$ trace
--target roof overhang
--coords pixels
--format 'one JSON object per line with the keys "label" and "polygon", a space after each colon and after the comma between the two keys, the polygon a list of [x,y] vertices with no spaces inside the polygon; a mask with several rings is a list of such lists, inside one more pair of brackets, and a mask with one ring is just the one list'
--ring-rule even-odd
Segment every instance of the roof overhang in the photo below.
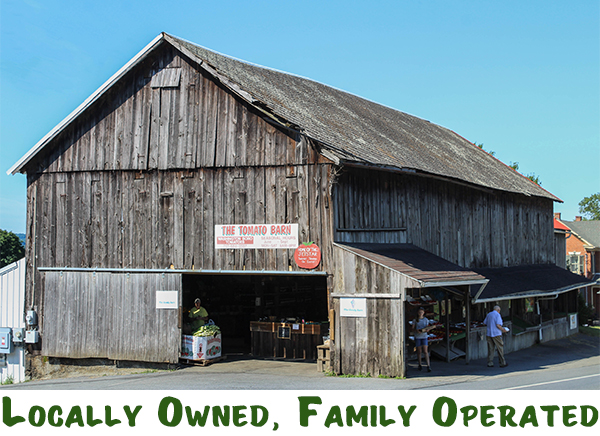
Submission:
{"label": "roof overhang", "polygon": [[486,278],[473,271],[459,266],[425,250],[410,244],[377,244],[355,243],[333,243],[334,246],[393,271],[410,279],[416,288],[426,288],[468,286],[473,285],[482,288],[489,282]]}
{"label": "roof overhang", "polygon": [[534,297],[538,298],[553,297],[571,291],[586,287],[595,284],[591,280],[554,265],[550,264],[540,264],[501,268],[485,268],[474,270],[490,280],[484,292],[473,297],[472,303],[481,303]]}

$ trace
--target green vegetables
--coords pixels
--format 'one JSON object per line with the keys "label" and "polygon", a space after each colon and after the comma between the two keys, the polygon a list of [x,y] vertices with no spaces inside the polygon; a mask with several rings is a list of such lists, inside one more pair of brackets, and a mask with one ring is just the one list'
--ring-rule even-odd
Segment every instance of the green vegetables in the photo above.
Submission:
{"label": "green vegetables", "polygon": [[215,336],[221,333],[220,329],[218,326],[214,325],[205,325],[200,327],[194,332],[193,336],[205,337],[210,336]]}

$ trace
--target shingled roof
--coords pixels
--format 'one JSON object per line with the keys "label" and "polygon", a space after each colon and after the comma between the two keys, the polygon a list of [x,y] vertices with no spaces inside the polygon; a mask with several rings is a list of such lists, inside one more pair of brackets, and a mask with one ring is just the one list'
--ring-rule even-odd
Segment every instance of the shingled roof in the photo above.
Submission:
{"label": "shingled roof", "polygon": [[[164,42],[171,44],[211,73],[226,86],[253,105],[260,108],[319,143],[325,156],[341,163],[353,163],[429,174],[488,188],[546,198],[556,201],[561,200],[449,129],[419,118],[309,79],[244,62],[215,52],[164,33],[159,36],[105,84],[84,103],[90,104],[147,54]],[[8,172],[21,171],[31,157],[69,123],[63,121]],[[75,119],[77,111],[86,109],[83,104],[66,119]]]}
{"label": "shingled roof", "polygon": [[591,250],[600,248],[600,220],[590,220],[586,221],[561,221],[566,226],[581,239],[585,241],[586,248],[591,249]]}

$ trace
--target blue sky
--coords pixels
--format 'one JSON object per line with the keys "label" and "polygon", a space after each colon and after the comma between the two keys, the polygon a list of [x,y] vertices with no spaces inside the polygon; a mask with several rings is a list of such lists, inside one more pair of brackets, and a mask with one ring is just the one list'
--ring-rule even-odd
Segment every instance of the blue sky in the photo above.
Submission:
{"label": "blue sky", "polygon": [[554,206],[568,220],[578,214],[578,201],[600,190],[600,42],[598,1],[513,1],[491,2],[469,1],[256,1],[103,1],[1,0],[0,9],[0,228],[25,233],[26,203],[26,179],[24,175],[7,176],[6,171],[35,144],[159,33],[164,31],[236,58],[311,78],[447,127],[473,142],[481,143],[505,163],[518,162],[522,173],[539,175],[543,187],[565,201]]}

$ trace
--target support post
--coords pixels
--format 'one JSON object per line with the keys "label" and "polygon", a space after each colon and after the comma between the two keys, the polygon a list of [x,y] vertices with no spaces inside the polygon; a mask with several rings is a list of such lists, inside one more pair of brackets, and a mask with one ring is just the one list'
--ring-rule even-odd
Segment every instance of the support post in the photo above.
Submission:
{"label": "support post", "polygon": [[445,328],[446,356],[446,362],[450,362],[450,342],[449,319],[449,303],[448,292],[444,290],[445,302]]}
{"label": "support post", "polygon": [[471,297],[470,293],[471,285],[467,285],[467,290],[465,296],[465,302],[464,302],[466,310],[465,330],[466,334],[465,339],[465,362],[468,366],[470,357],[469,346],[470,331],[471,321]]}

